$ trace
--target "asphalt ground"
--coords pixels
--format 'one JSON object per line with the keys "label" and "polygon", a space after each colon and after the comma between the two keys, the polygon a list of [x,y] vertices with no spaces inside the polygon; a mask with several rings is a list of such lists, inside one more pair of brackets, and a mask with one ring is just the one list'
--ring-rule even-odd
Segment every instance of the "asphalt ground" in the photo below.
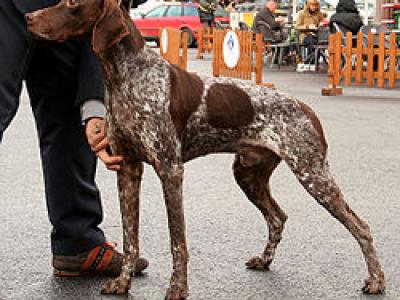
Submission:
{"label": "asphalt ground", "polygon": [[[349,233],[307,194],[287,167],[283,163],[272,176],[272,193],[289,217],[275,260],[269,272],[247,271],[244,265],[248,258],[261,252],[264,248],[267,232],[263,217],[248,201],[235,183],[231,171],[233,155],[213,155],[195,160],[185,166],[184,197],[190,258],[190,300],[207,299],[235,300],[286,299],[319,299],[400,300],[400,155],[400,91],[363,88],[345,88],[343,96],[322,97],[319,90],[327,84],[326,74],[267,71],[265,81],[275,83],[278,89],[294,95],[313,107],[322,122],[328,142],[331,168],[349,204],[371,227],[380,259],[386,273],[388,287],[385,296],[366,296],[359,291],[368,273],[358,245]],[[159,180],[151,168],[146,167],[141,196],[141,254],[151,262],[144,276],[135,279],[129,296],[100,296],[99,291],[104,278],[56,279],[52,275],[49,241],[50,226],[47,217],[35,127],[26,94],[24,94],[18,115],[7,132],[0,151],[0,300],[20,299],[61,300],[113,299],[162,300],[169,281],[171,266],[166,213]],[[110,240],[121,243],[121,228],[115,176],[100,165],[97,177],[102,194],[105,217],[102,226]],[[211,75],[211,56],[206,55],[205,61],[196,60],[194,49],[189,54],[189,70]]]}

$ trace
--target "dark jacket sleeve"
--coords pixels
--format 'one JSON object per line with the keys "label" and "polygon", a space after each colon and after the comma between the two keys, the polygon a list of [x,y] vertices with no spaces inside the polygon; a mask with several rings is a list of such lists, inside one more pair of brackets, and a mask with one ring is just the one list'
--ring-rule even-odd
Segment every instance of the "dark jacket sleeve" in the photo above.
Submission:
{"label": "dark jacket sleeve", "polygon": [[94,99],[100,100],[104,102],[104,98],[105,90],[103,77],[101,69],[99,62],[92,49],[91,43],[89,39],[85,39],[87,40],[82,41],[81,54],[80,52],[78,75],[78,85],[76,103],[80,105],[87,100]]}
{"label": "dark jacket sleeve", "polygon": [[275,21],[275,17],[269,10],[265,9],[264,9],[258,13],[258,21],[262,21],[266,23],[270,26],[272,30],[278,30],[281,28],[281,24],[280,23]]}

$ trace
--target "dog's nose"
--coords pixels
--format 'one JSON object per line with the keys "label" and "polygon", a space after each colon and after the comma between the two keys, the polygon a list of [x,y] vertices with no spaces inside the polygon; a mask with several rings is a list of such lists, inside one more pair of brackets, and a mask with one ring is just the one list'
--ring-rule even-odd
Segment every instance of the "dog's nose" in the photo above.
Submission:
{"label": "dog's nose", "polygon": [[29,13],[25,14],[25,17],[26,21],[30,23],[33,22],[34,17],[32,13]]}
{"label": "dog's nose", "polygon": [[25,19],[28,24],[32,24],[39,14],[40,13],[34,12],[29,13],[25,14]]}

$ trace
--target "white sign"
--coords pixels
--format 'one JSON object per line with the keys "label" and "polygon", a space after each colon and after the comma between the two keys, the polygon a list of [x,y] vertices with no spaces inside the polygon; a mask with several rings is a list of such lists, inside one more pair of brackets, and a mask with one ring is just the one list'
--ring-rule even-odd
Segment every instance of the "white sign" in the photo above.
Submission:
{"label": "white sign", "polygon": [[229,68],[233,68],[237,65],[240,55],[240,47],[239,40],[237,34],[233,31],[228,31],[224,38],[223,45],[223,58],[225,63]]}
{"label": "white sign", "polygon": [[168,48],[168,33],[166,28],[165,27],[162,31],[161,36],[161,43],[162,49],[161,49],[164,54],[167,52]]}

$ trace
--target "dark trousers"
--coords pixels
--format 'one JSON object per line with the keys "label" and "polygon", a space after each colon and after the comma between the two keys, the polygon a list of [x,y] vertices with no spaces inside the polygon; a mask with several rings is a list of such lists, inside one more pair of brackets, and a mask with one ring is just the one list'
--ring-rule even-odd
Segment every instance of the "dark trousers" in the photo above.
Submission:
{"label": "dark trousers", "polygon": [[304,58],[304,63],[313,63],[315,64],[314,46],[317,44],[318,44],[318,40],[316,36],[308,35],[304,38],[303,44],[306,50],[307,55],[305,59]]}
{"label": "dark trousers", "polygon": [[95,183],[96,158],[88,146],[83,126],[80,121],[79,105],[75,104],[78,82],[79,55],[82,42],[77,41],[61,44],[42,41],[35,43],[27,32],[23,16],[14,6],[10,0],[0,0],[0,142],[3,133],[11,121],[18,107],[23,78],[25,78],[35,119],[40,143],[40,150],[45,186],[45,193],[50,221],[53,227],[51,235],[52,250],[55,255],[73,255],[96,246],[104,242],[104,233],[97,227],[103,218],[99,192]]}

